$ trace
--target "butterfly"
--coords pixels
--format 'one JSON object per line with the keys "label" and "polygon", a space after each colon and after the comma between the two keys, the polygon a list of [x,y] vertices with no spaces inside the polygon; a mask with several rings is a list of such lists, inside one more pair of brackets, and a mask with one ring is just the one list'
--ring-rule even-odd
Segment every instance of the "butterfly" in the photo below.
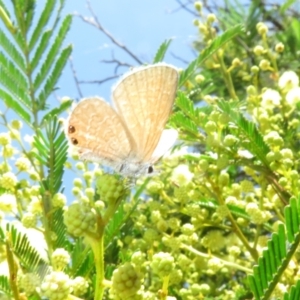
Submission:
{"label": "butterfly", "polygon": [[176,140],[178,135],[177,131],[173,129],[164,129],[170,114],[175,100],[179,77],[178,71],[174,66],[162,63],[152,65],[139,67],[125,74],[112,89],[112,100],[114,108],[101,98],[93,97],[82,99],[76,106],[71,113],[66,124],[65,132],[70,143],[78,148],[81,159],[100,163],[112,168],[122,175],[132,177],[153,173],[153,165],[165,152],[169,150]]}

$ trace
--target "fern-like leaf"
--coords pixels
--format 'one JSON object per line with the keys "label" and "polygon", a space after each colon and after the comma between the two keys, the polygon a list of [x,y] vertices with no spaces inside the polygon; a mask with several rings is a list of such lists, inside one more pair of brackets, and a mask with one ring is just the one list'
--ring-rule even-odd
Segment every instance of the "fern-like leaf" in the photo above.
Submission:
{"label": "fern-like leaf", "polygon": [[66,229],[66,227],[63,221],[64,220],[63,215],[63,209],[57,209],[53,214],[53,225],[52,229],[54,233],[55,232],[57,238],[56,239],[54,243],[54,248],[69,248],[71,243],[70,242],[67,236]]}
{"label": "fern-like leaf", "polygon": [[19,100],[19,102],[23,103],[27,108],[31,109],[31,101],[28,94],[28,88],[26,80],[20,72],[14,67],[13,63],[9,62],[1,52],[0,53],[0,64],[1,62],[0,69],[0,82],[6,89],[14,98]]}
{"label": "fern-like leaf", "polygon": [[104,247],[106,247],[106,249],[116,236],[120,234],[120,229],[125,222],[125,220],[127,217],[126,213],[124,212],[123,205],[120,205],[118,211],[114,214],[112,218],[108,224],[105,229],[105,236]]}
{"label": "fern-like leaf", "polygon": [[178,107],[181,111],[183,113],[197,124],[200,122],[199,117],[199,115],[201,112],[205,114],[209,114],[212,110],[212,108],[208,106],[203,107],[199,108],[195,107],[194,103],[188,98],[184,92],[178,90],[178,94],[176,100],[176,107]]}
{"label": "fern-like leaf", "polygon": [[64,171],[64,164],[67,159],[67,153],[68,145],[64,133],[61,129],[56,117],[54,117],[46,126],[46,135],[43,134],[42,130],[39,130],[37,135],[34,139],[34,145],[38,150],[38,154],[36,154],[36,158],[48,169],[47,175],[44,181],[44,189],[50,192],[51,196],[60,191],[61,186],[62,182],[62,178]]}
{"label": "fern-like leaf", "polygon": [[170,118],[170,123],[177,125],[175,126],[181,128],[182,130],[192,135],[197,138],[199,134],[198,128],[195,122],[188,118],[181,112],[175,112]]}
{"label": "fern-like leaf", "polygon": [[288,0],[284,2],[280,5],[279,10],[279,12],[282,14],[284,14],[288,11],[287,10],[291,8],[292,9],[293,9],[292,6],[295,2],[296,4],[296,0]]}
{"label": "fern-like leaf", "polygon": [[75,276],[81,276],[85,277],[87,276],[94,270],[95,266],[93,254],[90,248],[86,246],[86,245],[81,238],[77,239],[72,250],[71,255],[71,259],[73,263],[71,269],[71,273]]}
{"label": "fern-like leaf", "polygon": [[31,37],[29,44],[29,50],[32,50],[35,45],[37,42],[40,36],[42,31],[43,31],[45,26],[48,22],[50,18],[52,12],[56,1],[50,0],[48,0],[42,12],[35,28]]}
{"label": "fern-like leaf", "polygon": [[[40,255],[36,250],[30,243],[28,238],[26,234],[17,230],[14,226],[7,222],[6,230],[11,238],[13,249],[14,254],[19,260],[26,269],[27,270],[36,271],[41,265],[45,265],[46,263]],[[0,238],[2,243],[5,243],[5,238],[6,234],[2,228],[0,228],[1,233]]]}
{"label": "fern-like leaf", "polygon": [[24,9],[24,14],[22,14],[26,17],[24,19],[24,23],[25,27],[27,33],[28,32],[32,24],[33,19],[34,15],[35,5],[35,0],[27,0],[26,3],[26,7]]}
{"label": "fern-like leaf", "polygon": [[25,59],[22,53],[19,52],[13,43],[10,42],[10,38],[7,37],[4,32],[0,29],[0,42],[1,40],[0,46],[4,49],[6,54],[9,55],[13,62],[17,64],[20,69],[26,74],[26,68]]}
{"label": "fern-like leaf", "polygon": [[26,78],[22,72],[17,68],[15,64],[11,61],[1,52],[0,53],[0,70],[3,69],[7,73],[10,78],[14,80],[17,85],[24,90],[28,91],[28,83]]}
{"label": "fern-like leaf", "polygon": [[49,111],[43,118],[41,124],[43,125],[47,123],[55,116],[57,116],[64,112],[69,108],[70,108],[73,102],[72,100],[68,100],[61,103],[59,107],[56,107]]}
{"label": "fern-like leaf", "polygon": [[45,52],[47,47],[48,47],[50,38],[51,38],[53,32],[51,31],[53,30],[48,30],[43,33],[43,34],[39,44],[38,45],[30,64],[31,70],[34,71],[40,61],[40,60],[42,56]]}
{"label": "fern-like leaf", "polygon": [[38,97],[39,105],[41,109],[45,109],[45,103],[47,98],[54,89],[57,82],[62,71],[63,70],[72,51],[72,46],[70,45],[65,48],[62,51],[54,66],[54,67],[47,81],[46,82],[44,87],[40,93]]}
{"label": "fern-like leaf", "polygon": [[[0,275],[0,291],[4,293],[8,296],[10,296],[12,297],[11,291],[12,292],[9,282],[9,278],[8,277],[4,275]],[[0,296],[1,298],[1,293]]]}
{"label": "fern-like leaf", "polygon": [[10,15],[10,13],[3,1],[4,0],[0,0],[0,5],[8,17],[11,18]]}
{"label": "fern-like leaf", "polygon": [[167,50],[170,45],[172,41],[171,39],[164,41],[160,46],[156,53],[154,58],[153,63],[157,63],[163,61]]}
{"label": "fern-like leaf", "polygon": [[244,28],[242,25],[237,25],[225,31],[221,36],[220,36],[214,39],[210,46],[203,50],[199,56],[193,61],[190,64],[186,69],[186,70],[181,73],[179,82],[179,86],[182,86],[196,71],[199,66],[209,57],[233,38],[243,32]]}
{"label": "fern-like leaf", "polygon": [[[37,90],[50,72],[52,66],[55,65],[56,61],[56,57],[61,47],[65,37],[69,29],[71,24],[72,18],[69,14],[64,20],[50,49],[45,60],[40,69],[34,81],[34,86],[35,90]],[[70,48],[69,46],[67,49]]]}
{"label": "fern-like leaf", "polygon": [[285,216],[286,220],[287,234],[288,240],[291,244],[295,241],[295,237],[298,233],[299,235],[300,213],[300,195],[297,201],[294,197],[290,201],[290,205],[286,207],[285,208]]}
{"label": "fern-like leaf", "polygon": [[292,286],[289,293],[285,293],[284,298],[284,300],[296,300],[300,299],[300,280],[298,280],[296,285]]}
{"label": "fern-like leaf", "polygon": [[15,100],[11,95],[4,90],[0,88],[0,98],[5,102],[6,106],[13,109],[22,119],[24,121],[29,125],[32,126],[31,121],[31,117],[29,113],[19,104],[19,101]]}
{"label": "fern-like leaf", "polygon": [[15,18],[16,16],[18,26],[23,36],[26,36],[30,28],[33,19],[35,6],[35,0],[28,0],[26,1],[13,1],[13,6],[15,13]]}
{"label": "fern-like leaf", "polygon": [[[285,208],[286,230],[282,224],[278,226],[278,232],[272,235],[272,239],[268,241],[268,249],[263,252],[263,256],[259,258],[258,265],[254,267],[254,274],[248,276],[250,287],[256,300],[265,300],[269,299],[276,286],[281,276],[288,265],[299,245],[300,241],[299,226],[296,231],[295,225],[300,223],[299,222],[300,215],[298,214],[300,207],[300,196],[296,199],[291,199],[291,204]],[[286,237],[285,229],[288,235]],[[287,243],[289,240],[290,244]]]}
{"label": "fern-like leaf", "polygon": [[269,164],[266,158],[267,154],[270,150],[266,143],[264,141],[262,136],[258,130],[256,124],[245,118],[243,114],[239,111],[237,106],[235,104],[223,101],[218,101],[218,105],[222,112],[226,113],[229,117],[231,122],[237,126],[244,136],[243,141],[243,146],[255,156],[266,166],[270,165]]}
{"label": "fern-like leaf", "polygon": [[49,143],[48,174],[48,187],[52,194],[57,193],[60,189],[62,183],[62,179],[63,175],[64,165],[67,159],[67,154],[68,144],[64,132],[60,130],[60,125],[56,123],[56,119],[52,124],[50,123],[47,129],[46,128]]}

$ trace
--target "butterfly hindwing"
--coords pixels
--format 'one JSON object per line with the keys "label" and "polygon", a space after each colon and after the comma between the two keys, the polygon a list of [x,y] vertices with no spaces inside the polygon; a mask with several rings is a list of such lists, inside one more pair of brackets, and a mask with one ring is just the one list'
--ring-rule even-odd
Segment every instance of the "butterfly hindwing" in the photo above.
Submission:
{"label": "butterfly hindwing", "polygon": [[100,98],[95,97],[91,98],[86,98],[79,102],[72,112],[67,123],[66,132],[68,138],[71,143],[79,148],[79,152],[86,159],[90,156],[93,161],[96,157],[100,161],[102,159],[108,161],[120,161],[129,156],[132,146],[131,141],[127,134],[121,119],[108,103]]}

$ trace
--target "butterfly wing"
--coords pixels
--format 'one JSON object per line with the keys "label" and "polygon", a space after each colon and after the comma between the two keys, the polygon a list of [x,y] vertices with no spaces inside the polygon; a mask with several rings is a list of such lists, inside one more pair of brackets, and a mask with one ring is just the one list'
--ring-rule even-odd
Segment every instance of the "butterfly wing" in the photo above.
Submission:
{"label": "butterfly wing", "polygon": [[81,158],[105,163],[114,166],[122,163],[122,161],[128,157],[133,147],[131,143],[134,143],[128,135],[122,121],[118,115],[107,102],[100,98],[95,97],[93,98],[86,98],[79,102],[72,112],[67,122],[65,131],[68,138],[71,143],[79,148],[79,153],[81,154]]}
{"label": "butterfly wing", "polygon": [[152,155],[151,159],[151,163],[154,163],[168,151],[174,144],[178,137],[178,132],[174,129],[164,129],[162,133],[159,141]]}
{"label": "butterfly wing", "polygon": [[135,152],[137,161],[146,162],[150,161],[153,153],[157,146],[169,116],[174,102],[178,81],[178,72],[176,68],[166,64],[161,63],[136,69],[121,79],[121,81],[113,88],[112,96],[117,112],[130,133],[135,142],[136,147]]}

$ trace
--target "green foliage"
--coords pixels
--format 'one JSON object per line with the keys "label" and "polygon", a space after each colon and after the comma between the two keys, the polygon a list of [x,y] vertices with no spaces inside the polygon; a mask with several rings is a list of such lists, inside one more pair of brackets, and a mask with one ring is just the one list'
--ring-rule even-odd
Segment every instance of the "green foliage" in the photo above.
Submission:
{"label": "green foliage", "polygon": [[297,286],[292,286],[290,292],[285,294],[284,296],[284,300],[295,300],[299,299],[300,295],[300,281],[298,281],[296,285]]}
{"label": "green foliage", "polygon": [[38,97],[38,101],[40,109],[44,110],[45,108],[45,104],[47,99],[54,90],[54,87],[63,69],[66,64],[69,57],[72,51],[72,46],[68,46],[62,50],[61,54],[55,63],[52,71],[49,75],[48,73],[48,78]]}
{"label": "green foliage", "polygon": [[198,58],[191,62],[187,68],[181,73],[179,82],[179,86],[180,86],[184,85],[186,81],[190,79],[191,76],[195,74],[195,73],[208,57],[209,57],[228,42],[236,36],[240,34],[244,31],[244,29],[242,25],[237,25],[229,29],[220,36],[214,39],[212,43],[202,51],[201,52]]}
{"label": "green foliage", "polygon": [[37,134],[34,138],[34,145],[39,152],[34,154],[37,159],[48,171],[43,180],[43,187],[45,191],[49,191],[53,195],[59,192],[61,187],[64,165],[67,159],[67,155],[68,143],[65,137],[65,133],[61,131],[60,125],[55,117],[46,125],[45,129],[46,133],[44,136],[42,131],[38,129]]}
{"label": "green foliage", "polygon": [[115,238],[119,238],[121,228],[125,223],[126,225],[126,215],[124,211],[123,206],[121,205],[118,210],[113,216],[113,217],[106,228],[105,239],[104,244],[107,249]]}
{"label": "green foliage", "polygon": [[194,106],[194,104],[188,97],[185,93],[179,91],[176,100],[176,106],[179,110],[172,115],[170,119],[170,123],[174,126],[180,128],[186,133],[187,133],[186,137],[190,137],[188,139],[194,138],[198,139],[201,138],[199,131],[199,128],[203,122],[208,121],[204,117],[211,113],[211,107],[203,107],[199,108]]}
{"label": "green foliage", "polygon": [[[0,85],[6,89],[0,88],[0,96],[7,106],[16,112],[27,124],[32,125],[32,119],[36,121],[36,116],[39,110],[44,110],[46,101],[55,88],[55,86],[72,50],[72,46],[68,46],[62,49],[63,43],[71,24],[72,16],[66,16],[64,20],[60,23],[58,30],[55,30],[60,16],[62,1],[55,17],[53,8],[57,5],[57,1],[49,1],[45,4],[44,9],[38,21],[33,29],[33,21],[35,9],[35,1],[31,0],[29,1],[13,2],[14,11],[14,15],[9,13],[5,8],[7,14],[11,19],[15,18],[18,27],[14,33],[10,35],[1,29],[0,30],[1,49],[4,51],[0,53],[1,73]],[[47,28],[51,15],[55,18],[52,28]],[[32,34],[28,37],[30,31]],[[35,94],[39,92],[38,96]]]}
{"label": "green foliage", "polygon": [[71,107],[72,103],[72,101],[71,100],[67,100],[63,102],[62,102],[59,106],[52,109],[47,113],[44,116],[42,120],[41,124],[44,125],[51,121],[52,118],[61,114]]}
{"label": "green foliage", "polygon": [[[70,15],[65,18],[55,39],[54,42],[49,50],[43,63],[36,77],[35,77],[33,85],[35,90],[38,90],[41,84],[49,73],[51,69],[51,65],[52,66],[58,63],[58,62],[61,58],[56,59],[58,52],[61,47],[63,41],[70,27],[71,21],[72,20]],[[42,51],[44,53],[47,45],[44,45],[44,48],[40,50],[38,51]],[[63,68],[64,64],[59,64]]]}
{"label": "green foliage", "polygon": [[[15,197],[17,218],[21,221],[34,217],[47,228],[43,235],[44,241],[51,242],[51,234],[57,236],[55,247],[64,247],[69,243],[62,217],[62,210],[52,210],[52,197],[62,189],[62,181],[67,155],[67,142],[61,125],[58,121],[58,116],[69,108],[71,104],[70,100],[48,110],[49,104],[49,97],[56,88],[57,82],[72,50],[71,46],[64,46],[64,41],[71,25],[72,18],[69,14],[61,21],[61,14],[64,1],[46,1],[40,16],[36,16],[36,1],[32,0],[24,1],[17,1],[11,0],[11,10],[0,0],[0,17],[2,21],[0,31],[0,99],[7,108],[6,113],[12,111],[17,115],[17,119],[11,122],[6,119],[6,115],[1,114],[2,122],[18,144],[21,160],[26,158],[25,165],[20,163],[21,172],[27,172],[27,178],[22,180],[25,185],[18,183],[19,194]],[[43,278],[47,272],[48,264],[37,250],[31,245],[29,237],[21,230],[19,226],[15,227],[8,223],[6,229],[2,228],[0,232],[2,246],[9,242],[11,254],[10,264],[17,262],[20,266],[18,276],[31,272],[38,274]],[[0,281],[1,291],[14,298],[19,298],[16,282],[8,282],[8,277],[2,276]],[[19,131],[24,121],[34,138],[32,148],[28,150]],[[28,216],[28,205],[33,197],[38,197],[38,204],[35,209],[41,209],[38,213],[32,207]],[[12,191],[1,187],[1,199],[11,195]],[[9,152],[3,158],[3,164],[11,164]],[[39,188],[33,184],[37,181],[41,187]],[[0,178],[6,171],[2,168]],[[27,299],[38,299],[33,296]],[[31,194],[31,188],[36,191]]]}
{"label": "green foliage", "polygon": [[6,236],[9,236],[11,243],[12,248],[13,246],[14,253],[26,270],[31,271],[37,271],[41,266],[46,264],[45,260],[41,256],[35,248],[31,244],[28,239],[27,235],[19,231],[12,225],[8,223],[5,230],[1,229],[0,228],[1,243],[6,245]]}
{"label": "green foliage", "polygon": [[0,289],[2,293],[0,295],[0,297],[3,292],[4,293],[9,296],[11,296],[11,289],[9,283],[8,277],[3,275],[0,275]]}
{"label": "green foliage", "polygon": [[[270,299],[270,297],[283,272],[292,258],[299,245],[300,241],[299,229],[300,217],[299,213],[300,207],[300,197],[297,199],[291,198],[291,204],[285,208],[285,212],[286,230],[283,224],[279,224],[278,232],[272,234],[272,239],[268,241],[268,249],[263,251],[263,254],[258,261],[258,266],[254,266],[254,274],[248,277],[251,289],[254,293],[255,299]],[[292,296],[296,292],[294,287],[291,293]],[[299,280],[297,283],[297,290],[299,290]],[[298,298],[290,298],[294,300]],[[285,297],[287,297],[286,293]]]}
{"label": "green foliage", "polygon": [[247,150],[261,161],[264,165],[268,166],[269,164],[266,158],[267,153],[269,153],[270,149],[263,140],[263,138],[261,134],[258,130],[255,123],[250,121],[246,119],[244,115],[241,111],[241,107],[239,107],[239,103],[231,103],[224,101],[219,101],[218,106],[222,112],[226,114],[230,120],[231,123],[236,125],[239,130],[241,131],[239,135],[242,137],[242,144]]}
{"label": "green foliage", "polygon": [[[10,63],[13,64],[17,64],[17,66],[22,70],[18,70],[22,76],[25,76],[26,70],[25,59],[23,53],[20,52],[16,47],[10,40],[4,32],[4,31],[0,29],[1,48],[5,51],[5,55],[9,56],[14,63]],[[3,65],[7,64],[8,63],[3,63]]]}
{"label": "green foliage", "polygon": [[186,132],[195,136],[199,135],[198,134],[198,129],[195,123],[189,119],[188,120],[182,112],[179,112],[172,116],[171,121],[172,122],[173,122],[179,127]]}
{"label": "green foliage", "polygon": [[63,247],[69,248],[71,247],[71,243],[68,236],[66,231],[66,227],[64,223],[62,222],[63,218],[63,209],[58,209],[54,212],[53,219],[53,231],[56,235],[57,238],[56,239],[54,245],[55,249],[58,248],[65,248]]}
{"label": "green foliage", "polygon": [[167,40],[162,43],[157,51],[153,61],[153,63],[157,63],[163,61],[165,55],[172,41],[173,40]]}
{"label": "green foliage", "polygon": [[[44,38],[44,34],[49,31],[46,31],[43,34],[43,31],[48,23],[51,15],[51,13],[53,10],[55,5],[55,1],[48,0],[40,16],[36,26],[30,40],[29,46],[29,50],[32,50],[38,41],[39,43],[39,48],[44,47],[41,49],[45,50],[46,49],[45,45],[45,41],[41,42],[42,41],[39,42],[39,40],[42,35],[42,39]],[[47,41],[49,40],[50,36],[49,37]]]}
{"label": "green foliage", "polygon": [[77,276],[82,276],[84,277],[89,276],[94,273],[95,267],[93,254],[90,248],[86,246],[83,239],[77,239],[75,243],[71,252],[72,264],[71,270],[71,274],[73,274]]}
{"label": "green foliage", "polygon": [[[0,98],[3,99],[4,102],[9,109],[13,109],[21,118],[24,122],[25,122],[30,126],[32,125],[31,121],[31,117],[30,113],[26,110],[25,111],[25,107],[21,105],[17,99],[16,99],[10,94],[4,90],[0,88]],[[17,92],[17,91],[14,87],[14,91]]]}

